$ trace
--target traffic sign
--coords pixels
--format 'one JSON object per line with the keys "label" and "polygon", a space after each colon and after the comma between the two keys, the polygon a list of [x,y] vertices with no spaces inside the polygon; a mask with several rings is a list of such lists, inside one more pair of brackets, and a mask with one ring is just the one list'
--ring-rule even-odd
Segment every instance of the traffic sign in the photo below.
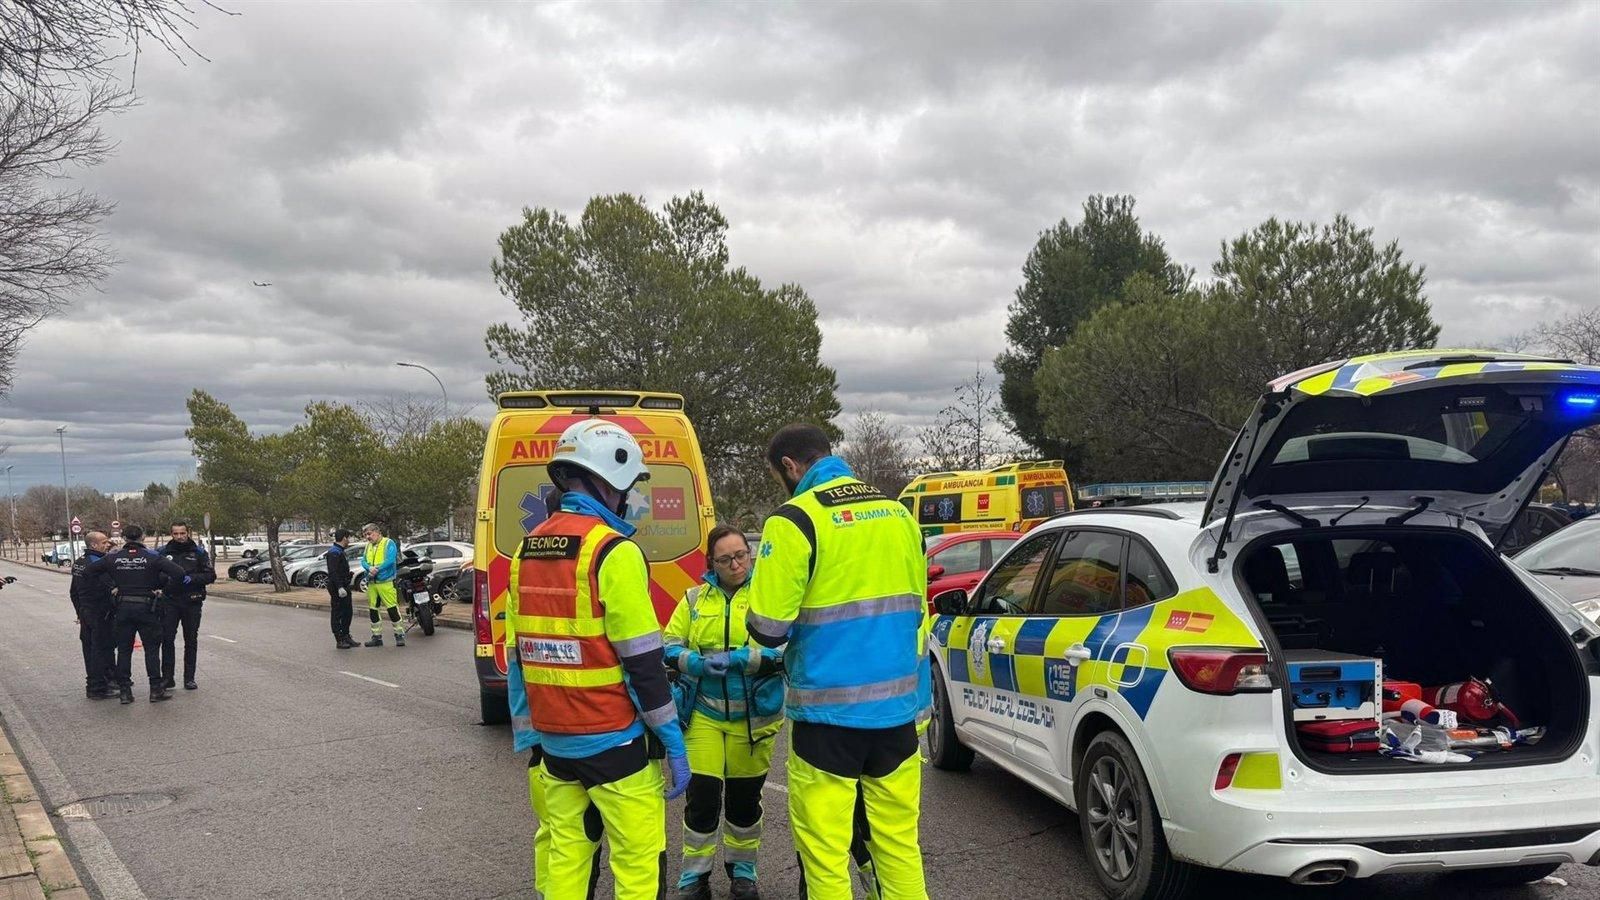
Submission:
{"label": "traffic sign", "polygon": [[205,530],[209,533],[211,529],[211,517],[209,511],[203,515],[203,522]]}
{"label": "traffic sign", "polygon": [[81,520],[78,516],[73,516],[70,521],[70,525],[75,526],[81,526]]}
{"label": "traffic sign", "polygon": [[121,526],[120,521],[115,521],[115,520],[110,523],[111,530],[120,532]]}
{"label": "traffic sign", "polygon": [[82,533],[82,525],[78,521],[74,520],[70,527],[71,534],[77,535]]}

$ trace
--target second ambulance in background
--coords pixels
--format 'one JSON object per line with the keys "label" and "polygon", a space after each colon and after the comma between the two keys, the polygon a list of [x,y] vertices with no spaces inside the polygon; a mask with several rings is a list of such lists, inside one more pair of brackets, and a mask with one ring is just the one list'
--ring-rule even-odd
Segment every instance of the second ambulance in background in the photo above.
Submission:
{"label": "second ambulance in background", "polygon": [[899,499],[915,516],[925,538],[943,534],[970,531],[1003,530],[1025,532],[1048,519],[1075,509],[1070,484],[1062,460],[1011,463],[986,470],[937,472],[917,477],[902,492]]}

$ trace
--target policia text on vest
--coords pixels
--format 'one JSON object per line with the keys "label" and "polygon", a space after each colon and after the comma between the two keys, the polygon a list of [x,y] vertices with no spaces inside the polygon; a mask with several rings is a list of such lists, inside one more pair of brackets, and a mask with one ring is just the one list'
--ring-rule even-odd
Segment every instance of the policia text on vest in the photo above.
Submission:
{"label": "policia text on vest", "polygon": [[[850,849],[858,789],[865,804],[868,849],[881,896],[893,900],[925,900],[926,889],[918,839],[921,767],[916,745],[918,722],[925,719],[931,698],[930,673],[924,652],[926,565],[920,531],[904,506],[855,479],[846,463],[825,451],[803,464],[781,448],[788,428],[776,435],[768,459],[777,468],[781,460],[794,495],[765,522],[752,583],[748,625],[752,638],[766,647],[789,643],[784,655],[788,681],[786,714],[793,723],[788,771],[791,824],[808,900],[843,900],[850,897]],[[826,448],[826,439],[818,430],[809,440]]]}

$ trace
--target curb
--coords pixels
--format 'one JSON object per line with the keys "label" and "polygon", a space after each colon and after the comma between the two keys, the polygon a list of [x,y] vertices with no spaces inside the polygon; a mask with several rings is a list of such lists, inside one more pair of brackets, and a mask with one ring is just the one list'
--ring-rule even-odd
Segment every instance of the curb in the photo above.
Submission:
{"label": "curb", "polygon": [[0,800],[0,896],[27,900],[89,900],[89,895],[58,836],[31,780],[4,730],[0,728],[0,778],[3,782],[3,796]]}

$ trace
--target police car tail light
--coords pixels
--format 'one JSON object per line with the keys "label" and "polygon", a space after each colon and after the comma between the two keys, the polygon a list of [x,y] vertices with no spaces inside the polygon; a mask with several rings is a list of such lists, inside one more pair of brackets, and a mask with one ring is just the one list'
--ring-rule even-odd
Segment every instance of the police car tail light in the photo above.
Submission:
{"label": "police car tail light", "polygon": [[1229,753],[1222,761],[1215,778],[1214,787],[1217,791],[1225,790],[1230,786],[1242,757],[1242,753]]}
{"label": "police car tail light", "polygon": [[1273,689],[1266,653],[1257,650],[1246,650],[1223,648],[1174,648],[1169,651],[1171,668],[1186,687],[1196,692],[1217,695],[1267,692]]}

